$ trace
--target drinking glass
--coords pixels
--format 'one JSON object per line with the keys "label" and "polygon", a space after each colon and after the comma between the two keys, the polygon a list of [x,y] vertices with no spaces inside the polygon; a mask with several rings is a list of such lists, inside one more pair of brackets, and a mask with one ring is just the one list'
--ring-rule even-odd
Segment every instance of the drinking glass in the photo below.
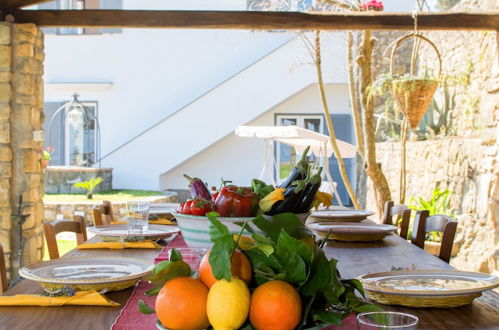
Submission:
{"label": "drinking glass", "polygon": [[[200,263],[203,257],[206,253],[208,249],[202,248],[175,248],[182,256],[183,261],[187,263],[191,268],[193,275],[195,275],[199,272]],[[170,259],[172,250],[171,248],[168,252],[168,259]]]}
{"label": "drinking glass", "polygon": [[150,208],[149,202],[139,201],[127,201],[128,225],[128,235],[132,234],[134,235],[138,234],[142,234],[148,230],[149,206]]}
{"label": "drinking glass", "polygon": [[384,330],[397,329],[409,330],[416,329],[419,319],[414,315],[406,313],[394,312],[365,312],[357,315],[357,319],[359,327],[359,330],[367,330],[380,329]]}

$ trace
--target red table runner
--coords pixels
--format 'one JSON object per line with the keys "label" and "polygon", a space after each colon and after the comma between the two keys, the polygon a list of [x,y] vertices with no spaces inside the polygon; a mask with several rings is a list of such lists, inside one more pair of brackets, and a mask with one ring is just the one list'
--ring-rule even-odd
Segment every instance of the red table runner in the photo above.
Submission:
{"label": "red table runner", "polygon": [[[112,330],[150,330],[157,329],[156,324],[156,315],[152,314],[146,315],[141,313],[138,309],[138,301],[142,299],[145,303],[154,308],[156,296],[147,297],[143,294],[154,287],[147,282],[143,280],[138,283],[124,308],[122,310],[112,326]],[[166,246],[162,250],[155,259],[155,263],[168,259],[168,250],[172,248],[182,248],[187,246],[180,233],[179,235]],[[352,314],[343,320],[343,327],[333,326],[328,326],[322,329],[333,330],[339,329],[352,330],[358,330],[358,328],[355,314]]]}
{"label": "red table runner", "polygon": [[[154,308],[156,296],[150,296],[152,297],[145,296],[145,292],[146,292],[154,287],[147,282],[143,280],[138,283],[124,308],[122,310],[112,326],[112,330],[148,330],[157,329],[156,324],[156,315],[152,314],[146,315],[141,313],[138,309],[138,301],[142,300],[151,307]],[[177,248],[188,247],[183,239],[181,234],[180,234],[165,246],[155,259],[155,263],[168,259],[168,250],[172,248]]]}

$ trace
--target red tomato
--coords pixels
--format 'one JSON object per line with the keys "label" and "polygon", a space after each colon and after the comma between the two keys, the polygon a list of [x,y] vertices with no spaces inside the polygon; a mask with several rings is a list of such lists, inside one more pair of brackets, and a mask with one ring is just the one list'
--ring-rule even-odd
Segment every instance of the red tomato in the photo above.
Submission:
{"label": "red tomato", "polygon": [[209,201],[201,199],[196,199],[192,201],[191,206],[190,205],[191,214],[199,216],[203,216],[207,213],[213,211],[212,203]]}
{"label": "red tomato", "polygon": [[181,204],[181,209],[180,213],[185,214],[192,214],[191,207],[191,203],[192,205],[193,200],[187,200],[185,203]]}

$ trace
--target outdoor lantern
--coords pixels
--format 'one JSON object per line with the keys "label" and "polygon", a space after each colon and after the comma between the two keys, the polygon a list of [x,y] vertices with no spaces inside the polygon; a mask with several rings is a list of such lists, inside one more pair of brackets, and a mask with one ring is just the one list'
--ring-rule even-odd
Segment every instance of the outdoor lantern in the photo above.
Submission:
{"label": "outdoor lantern", "polygon": [[50,119],[48,131],[48,137],[50,142],[51,140],[54,120],[60,113],[63,117],[62,125],[60,125],[61,133],[61,137],[64,141],[61,156],[63,164],[73,166],[84,166],[89,167],[98,162],[100,163],[100,128],[97,117],[92,111],[78,100],[79,94],[73,92],[71,101],[67,102],[57,109]]}

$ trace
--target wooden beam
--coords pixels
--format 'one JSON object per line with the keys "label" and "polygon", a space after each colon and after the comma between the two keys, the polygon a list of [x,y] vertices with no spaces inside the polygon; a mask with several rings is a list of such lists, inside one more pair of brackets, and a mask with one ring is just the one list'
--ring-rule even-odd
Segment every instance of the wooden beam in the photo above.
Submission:
{"label": "wooden beam", "polygon": [[[45,10],[41,11],[27,10],[18,10],[13,12],[16,22],[23,23],[33,23],[42,27],[83,27],[150,28],[220,29],[280,30],[411,30],[415,27],[411,13],[366,12],[317,14],[293,12],[222,11],[157,11],[135,10]],[[499,30],[499,12],[481,12],[479,13],[419,13],[418,18],[418,26],[420,30]]]}

